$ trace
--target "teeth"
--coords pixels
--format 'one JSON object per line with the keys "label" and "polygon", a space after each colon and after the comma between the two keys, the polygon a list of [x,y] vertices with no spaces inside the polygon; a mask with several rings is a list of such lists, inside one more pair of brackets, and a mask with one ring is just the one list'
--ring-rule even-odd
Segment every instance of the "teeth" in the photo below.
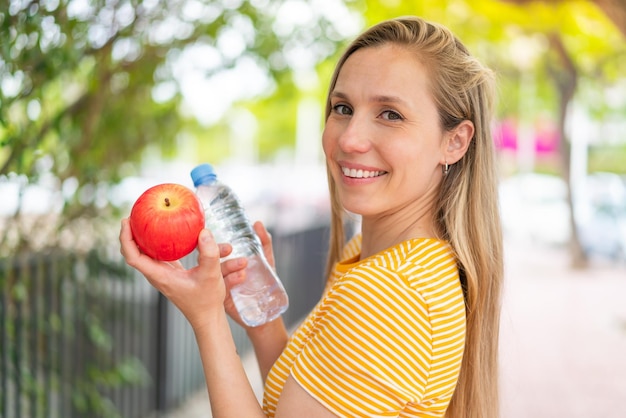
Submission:
{"label": "teeth", "polygon": [[376,177],[381,175],[385,172],[383,171],[371,171],[359,169],[351,169],[344,167],[342,167],[342,171],[344,175],[349,177],[356,178],[367,178]]}

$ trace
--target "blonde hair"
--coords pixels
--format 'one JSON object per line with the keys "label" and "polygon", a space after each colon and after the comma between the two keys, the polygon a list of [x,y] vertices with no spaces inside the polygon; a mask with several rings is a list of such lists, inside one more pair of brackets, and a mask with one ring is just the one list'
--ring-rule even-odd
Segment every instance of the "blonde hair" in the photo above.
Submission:
{"label": "blonde hair", "polygon": [[[442,129],[451,130],[464,120],[470,120],[474,125],[475,133],[467,152],[461,160],[450,166],[440,185],[440,193],[435,209],[437,225],[441,238],[448,241],[456,255],[465,295],[467,315],[467,329],[465,349],[458,383],[446,414],[446,418],[496,418],[499,414],[498,385],[498,345],[503,266],[502,236],[497,193],[497,171],[494,145],[490,128],[495,94],[493,73],[471,56],[465,46],[445,27],[416,17],[403,17],[382,22],[370,28],[353,41],[339,60],[331,81],[329,92],[333,91],[340,70],[350,55],[359,49],[393,43],[414,52],[427,67],[432,83],[432,94],[437,105]],[[331,196],[331,225],[330,248],[327,269],[328,274],[339,259],[345,241],[344,218],[345,212],[337,197],[335,184],[328,172],[329,189]],[[326,119],[331,111],[330,100],[326,101]]]}

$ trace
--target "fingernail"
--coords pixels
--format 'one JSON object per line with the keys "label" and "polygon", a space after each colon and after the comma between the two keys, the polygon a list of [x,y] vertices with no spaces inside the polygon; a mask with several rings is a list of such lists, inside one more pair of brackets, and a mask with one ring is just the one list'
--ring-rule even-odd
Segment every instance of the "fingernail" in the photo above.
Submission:
{"label": "fingernail", "polygon": [[209,230],[207,229],[203,229],[201,232],[200,236],[200,240],[203,242],[210,242],[212,238],[212,236]]}

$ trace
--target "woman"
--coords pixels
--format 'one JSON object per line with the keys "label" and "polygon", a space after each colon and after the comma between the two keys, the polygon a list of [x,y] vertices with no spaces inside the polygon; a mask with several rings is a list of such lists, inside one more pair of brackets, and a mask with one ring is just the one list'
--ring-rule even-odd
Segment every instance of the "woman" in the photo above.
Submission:
{"label": "woman", "polygon": [[[330,85],[322,143],[326,157],[332,205],[332,230],[326,290],[321,301],[290,339],[280,318],[261,327],[247,329],[266,383],[263,408],[258,405],[235,350],[225,312],[236,318],[226,288],[242,280],[243,260],[231,260],[220,266],[219,257],[229,253],[229,245],[216,244],[207,230],[199,234],[199,266],[186,272],[178,265],[158,263],[139,253],[125,219],[119,239],[127,262],[138,269],[185,314],[196,332],[214,417],[311,417],[436,416],[474,418],[498,417],[497,357],[500,299],[503,272],[494,148],[490,131],[493,96],[493,74],[478,63],[446,28],[417,18],[401,18],[379,23],[357,38],[340,59]],[[345,243],[343,217],[347,211],[361,216],[361,232]],[[271,239],[261,224],[254,225],[271,260]]]}

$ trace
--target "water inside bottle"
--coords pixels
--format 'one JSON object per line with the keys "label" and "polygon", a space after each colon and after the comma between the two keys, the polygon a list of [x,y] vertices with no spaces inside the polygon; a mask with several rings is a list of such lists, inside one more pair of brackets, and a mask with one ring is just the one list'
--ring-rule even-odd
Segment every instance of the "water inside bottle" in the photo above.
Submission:
{"label": "water inside bottle", "polygon": [[259,255],[248,257],[248,266],[246,269],[246,278],[245,282],[231,289],[231,296],[236,307],[243,322],[250,326],[257,326],[270,321],[281,315],[287,308],[286,295],[279,281],[273,276],[273,272]]}

